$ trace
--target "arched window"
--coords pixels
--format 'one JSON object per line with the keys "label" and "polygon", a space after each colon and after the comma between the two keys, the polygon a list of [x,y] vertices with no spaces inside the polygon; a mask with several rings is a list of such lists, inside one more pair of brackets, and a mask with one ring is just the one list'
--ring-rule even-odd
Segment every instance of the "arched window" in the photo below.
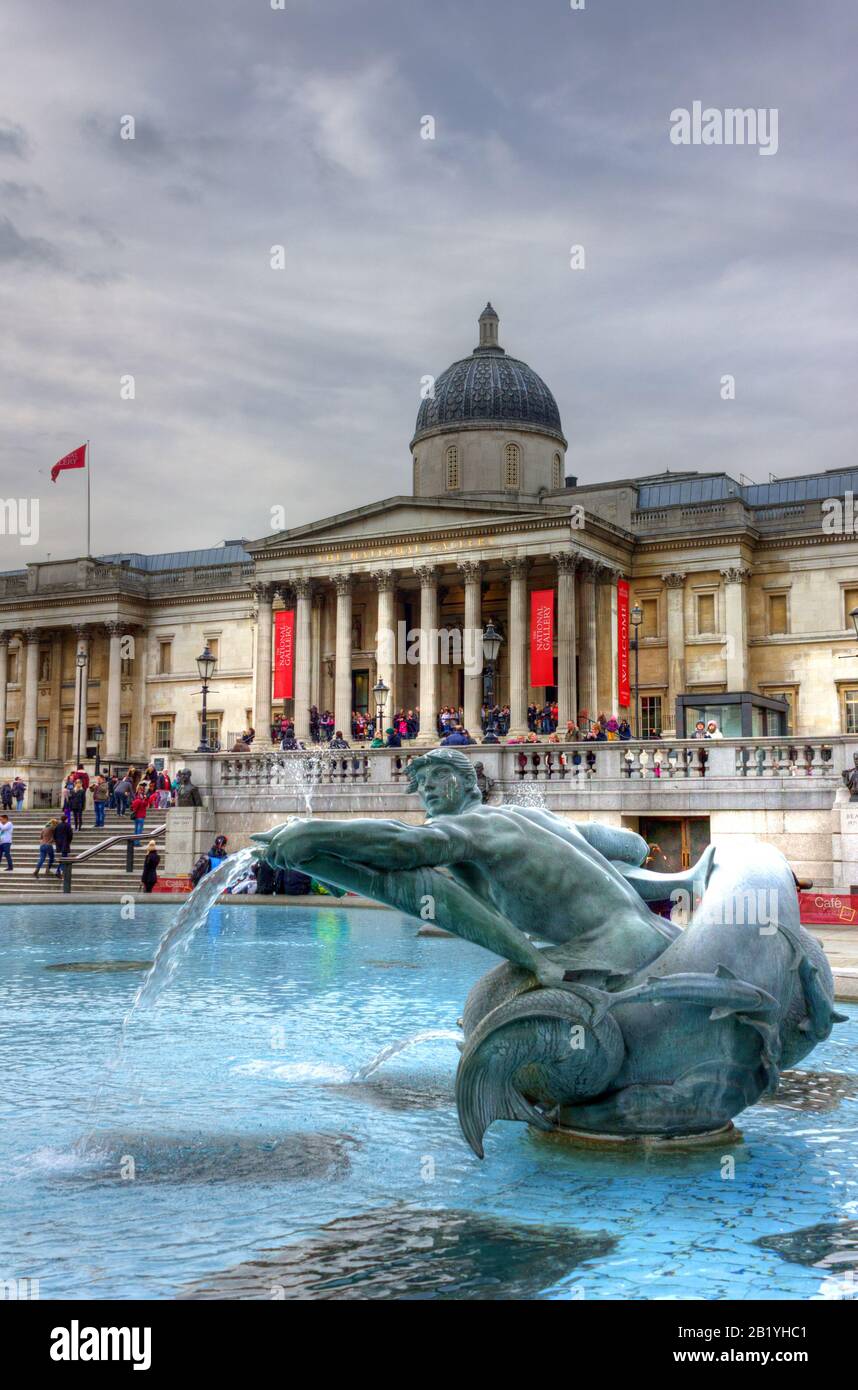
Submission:
{"label": "arched window", "polygon": [[553,460],[552,483],[553,489],[558,490],[563,487],[563,480],[562,461],[559,453],[555,453]]}
{"label": "arched window", "polygon": [[446,486],[447,490],[456,490],[460,488],[459,450],[457,446],[449,446],[446,452]]}
{"label": "arched window", "polygon": [[505,446],[504,453],[504,488],[517,490],[520,485],[520,450],[518,445],[510,443]]}

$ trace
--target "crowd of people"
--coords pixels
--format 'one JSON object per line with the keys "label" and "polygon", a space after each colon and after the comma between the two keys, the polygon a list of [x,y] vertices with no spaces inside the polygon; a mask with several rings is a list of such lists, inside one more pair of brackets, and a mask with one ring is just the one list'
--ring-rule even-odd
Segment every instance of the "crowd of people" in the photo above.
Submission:
{"label": "crowd of people", "polygon": [[[546,701],[542,705],[530,704],[527,710],[527,733],[510,734],[511,713],[509,704],[481,706],[479,731],[465,728],[463,709],[452,706],[442,706],[435,718],[435,731],[441,744],[564,742],[629,741],[635,737],[629,719],[599,712],[593,720],[586,709],[560,727],[557,701]],[[353,743],[374,748],[399,747],[417,737],[421,728],[420,708],[398,710],[385,725],[378,724],[367,712],[352,711],[349,743],[328,710],[321,714],[314,705],[310,711],[310,744],[326,744],[334,749],[349,749]],[[293,719],[285,715],[271,730],[272,740],[285,751],[302,750],[306,745],[296,738]],[[694,739],[723,738],[716,720],[701,721],[697,723]],[[249,748],[256,734],[250,728],[237,742],[233,751]],[[662,740],[661,730],[646,728],[640,736],[647,740]]]}

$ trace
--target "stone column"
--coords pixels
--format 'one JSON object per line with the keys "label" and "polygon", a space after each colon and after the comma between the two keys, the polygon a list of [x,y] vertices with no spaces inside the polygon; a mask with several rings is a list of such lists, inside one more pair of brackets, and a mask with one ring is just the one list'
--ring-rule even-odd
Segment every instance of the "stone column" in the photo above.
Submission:
{"label": "stone column", "polygon": [[120,753],[121,666],[121,650],[123,627],[120,622],[110,622],[105,625],[109,643],[108,685],[106,711],[106,725],[103,757],[109,761],[118,760]]}
{"label": "stone column", "polygon": [[751,570],[737,566],[720,570],[725,586],[725,617],[726,639],[725,650],[727,691],[732,692],[748,690],[747,603],[747,584]]}
{"label": "stone column", "polygon": [[259,583],[254,588],[257,604],[257,629],[254,716],[254,727],[261,746],[267,746],[270,738],[272,694],[272,644],[273,622],[273,586],[268,583]]}
{"label": "stone column", "polygon": [[575,574],[580,558],[574,551],[563,551],[552,556],[558,570],[557,631],[557,670],[558,732],[563,736],[568,721],[577,722],[577,700],[575,660],[576,650]]}
{"label": "stone column", "polygon": [[457,567],[463,576],[465,597],[463,643],[466,662],[464,672],[464,723],[473,738],[478,739],[480,735],[480,715],[483,687],[482,661],[481,564],[479,560],[468,559],[459,562]]}
{"label": "stone column", "polygon": [[[389,693],[385,707],[385,728],[395,712],[396,693],[395,689],[396,655],[395,592],[397,578],[392,570],[379,570],[372,575],[377,591],[376,650],[376,677],[388,686]],[[373,702],[371,713],[375,718],[376,708]]]}
{"label": "stone column", "polygon": [[134,630],[132,707],[133,713],[129,742],[129,756],[143,757],[147,763],[151,737],[151,728],[148,722],[147,708],[148,632],[144,627]]}
{"label": "stone column", "polygon": [[315,587],[312,593],[311,622],[311,672],[310,703],[315,706],[321,711],[322,700],[321,685],[322,671],[321,667],[322,655],[322,624],[324,597]]}
{"label": "stone column", "polygon": [[676,697],[685,691],[685,572],[669,572],[662,575],[667,595],[667,612],[666,617],[668,653],[667,689],[666,698],[667,707],[663,712],[663,733],[668,737],[682,736],[685,730],[677,729],[676,720]]}
{"label": "stone column", "polygon": [[506,561],[510,576],[509,605],[509,681],[510,735],[519,736],[527,733],[528,676],[528,663],[527,584],[528,562],[525,557],[516,557]]}
{"label": "stone column", "polygon": [[336,611],[336,637],[334,691],[334,707],[335,733],[338,729],[347,741],[351,742],[352,685],[352,595],[353,579],[351,574],[339,574],[333,577],[337,596]]}
{"label": "stone column", "polygon": [[28,760],[35,760],[37,737],[38,686],[40,631],[35,628],[25,629],[26,655],[25,696],[23,726],[23,759]]}
{"label": "stone column", "polygon": [[54,629],[52,633],[51,662],[51,687],[49,729],[47,743],[47,756],[52,759],[62,759],[62,698],[63,652],[64,633],[62,629]]}
{"label": "stone column", "polygon": [[428,563],[416,569],[421,588],[420,625],[420,683],[419,688],[420,730],[416,741],[423,746],[431,746],[439,742],[437,727],[438,705],[438,675],[436,638],[438,623],[437,567]]}
{"label": "stone column", "polygon": [[301,741],[308,741],[310,732],[309,710],[311,702],[311,642],[312,586],[308,577],[299,577],[291,582],[295,598],[294,714],[295,737]]}
{"label": "stone column", "polygon": [[8,656],[8,646],[11,635],[6,631],[0,633],[0,765],[5,761],[5,743],[7,712]]}
{"label": "stone column", "polygon": [[[85,626],[76,626],[75,679],[71,759],[76,762],[79,745],[81,758],[85,758],[89,669],[89,636]],[[80,654],[88,657],[87,664],[82,667],[78,665],[77,658]]]}
{"label": "stone column", "polygon": [[592,724],[598,713],[597,662],[597,636],[595,583],[599,565],[596,561],[584,560],[580,570],[581,635],[579,671],[580,675],[579,696],[580,707],[587,710],[587,717]]}

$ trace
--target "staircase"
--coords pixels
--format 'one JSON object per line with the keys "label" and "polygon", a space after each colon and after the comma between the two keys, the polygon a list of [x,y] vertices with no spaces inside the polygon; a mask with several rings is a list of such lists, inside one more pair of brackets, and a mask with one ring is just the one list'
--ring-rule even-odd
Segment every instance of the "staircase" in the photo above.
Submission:
{"label": "staircase", "polygon": [[[0,903],[4,895],[37,894],[48,899],[61,896],[62,879],[56,876],[57,858],[52,872],[43,867],[37,879],[33,874],[38,860],[40,832],[48,820],[61,815],[60,811],[31,810],[18,813],[13,810],[10,817],[14,825],[12,852],[14,871],[7,873],[5,863],[0,864]],[[119,894],[138,891],[146,845],[152,829],[164,822],[166,812],[150,812],[141,839],[141,846],[135,849],[134,873],[126,873],[126,846],[123,841],[113,845],[73,869],[72,895],[83,892]],[[88,805],[84,815],[82,831],[75,831],[71,849],[72,858],[115,834],[133,834],[133,821],[130,816],[121,817],[108,809],[104,828],[94,829],[92,808]],[[163,862],[164,850],[162,835],[156,842]]]}

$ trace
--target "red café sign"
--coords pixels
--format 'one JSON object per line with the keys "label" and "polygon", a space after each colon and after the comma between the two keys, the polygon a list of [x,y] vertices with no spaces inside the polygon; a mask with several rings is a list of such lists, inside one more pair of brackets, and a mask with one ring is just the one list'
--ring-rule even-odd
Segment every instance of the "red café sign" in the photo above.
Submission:
{"label": "red caf\u00e9 sign", "polygon": [[822,925],[854,925],[858,920],[858,895],[828,893],[805,891],[799,891],[800,919],[802,923]]}

